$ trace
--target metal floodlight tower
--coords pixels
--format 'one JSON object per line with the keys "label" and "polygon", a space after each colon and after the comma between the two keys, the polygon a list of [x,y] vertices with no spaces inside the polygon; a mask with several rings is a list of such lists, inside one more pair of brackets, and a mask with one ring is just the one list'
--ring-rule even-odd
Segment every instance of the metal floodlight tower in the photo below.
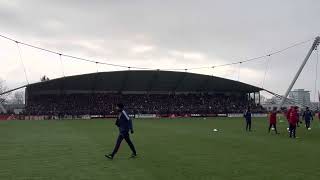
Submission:
{"label": "metal floodlight tower", "polygon": [[318,37],[320,36],[316,37],[307,55],[301,65],[299,69],[291,83],[285,94],[282,99],[281,103],[280,103],[278,108],[281,109],[281,108],[285,102],[285,101],[287,98],[287,97],[292,89],[295,83],[303,69],[309,59],[309,58],[314,50],[316,50],[320,43],[320,37]]}

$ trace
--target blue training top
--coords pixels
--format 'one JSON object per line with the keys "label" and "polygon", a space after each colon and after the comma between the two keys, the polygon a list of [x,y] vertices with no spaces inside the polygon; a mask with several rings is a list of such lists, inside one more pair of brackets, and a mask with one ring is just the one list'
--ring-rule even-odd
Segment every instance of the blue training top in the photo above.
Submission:
{"label": "blue training top", "polygon": [[310,110],[308,110],[304,112],[303,115],[304,120],[307,121],[313,120],[313,116]]}
{"label": "blue training top", "polygon": [[133,130],[133,126],[131,118],[129,117],[127,113],[123,110],[119,113],[119,115],[116,121],[116,126],[120,127],[119,128],[119,131],[122,132],[128,132],[129,130]]}
{"label": "blue training top", "polygon": [[251,121],[252,115],[250,111],[246,111],[244,114],[244,119],[245,117],[246,121]]}

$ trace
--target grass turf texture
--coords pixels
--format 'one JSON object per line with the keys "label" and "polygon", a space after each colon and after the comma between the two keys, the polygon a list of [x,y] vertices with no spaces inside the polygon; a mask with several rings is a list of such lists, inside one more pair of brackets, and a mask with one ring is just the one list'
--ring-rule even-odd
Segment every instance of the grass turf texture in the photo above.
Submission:
{"label": "grass turf texture", "polygon": [[[297,129],[297,135],[300,139],[289,139],[286,131],[287,123],[278,123],[281,135],[267,134],[267,121],[261,118],[253,119],[253,132],[244,132],[244,121],[239,118],[209,118],[205,120],[201,119],[155,119],[135,120],[135,133],[132,137],[140,156],[135,159],[129,159],[130,152],[127,144],[123,143],[117,156],[112,161],[105,158],[104,154],[112,150],[118,133],[113,120],[74,120],[52,121],[0,121],[0,180],[16,179],[49,180],[73,180],[89,179],[93,180],[118,179],[135,179],[144,180],[157,179],[161,180],[188,179],[200,180],[223,179],[255,180],[260,179],[285,179],[296,180],[301,179],[318,180],[320,176],[319,157],[319,151],[320,125],[318,121],[313,122],[312,131],[308,131],[301,127]],[[220,132],[212,132],[215,127]]]}

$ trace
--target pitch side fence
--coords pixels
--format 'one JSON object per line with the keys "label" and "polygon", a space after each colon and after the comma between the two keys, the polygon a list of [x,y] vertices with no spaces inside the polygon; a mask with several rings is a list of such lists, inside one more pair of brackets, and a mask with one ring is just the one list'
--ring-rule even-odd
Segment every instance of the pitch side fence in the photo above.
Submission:
{"label": "pitch side fence", "polygon": [[[117,118],[117,115],[83,115],[73,116],[69,115],[63,116],[41,115],[0,115],[0,120],[51,120],[68,119],[72,120],[73,119],[83,120],[87,119],[106,119]],[[168,118],[186,118],[217,117],[221,117],[236,118],[243,117],[243,114],[239,113],[234,113],[226,114],[220,113],[222,114],[184,114],[180,115],[176,114],[161,115],[157,114],[132,114],[128,115],[132,118],[145,119]],[[253,113],[252,116],[255,117],[267,117],[267,113]]]}

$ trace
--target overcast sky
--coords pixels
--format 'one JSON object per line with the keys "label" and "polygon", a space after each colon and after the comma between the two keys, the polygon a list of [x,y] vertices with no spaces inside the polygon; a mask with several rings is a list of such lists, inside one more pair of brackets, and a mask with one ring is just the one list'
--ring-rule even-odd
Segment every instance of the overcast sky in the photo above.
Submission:
{"label": "overcast sky", "polygon": [[[189,68],[201,66],[212,66],[267,54],[299,42],[314,38],[320,34],[320,0],[314,0],[179,0],[103,0],[99,1],[91,0],[56,0],[52,1],[38,0],[0,0],[0,34],[25,42],[67,54],[111,63],[147,67],[158,69],[175,68]],[[265,80],[264,87],[278,93],[283,94],[311,46],[313,39],[307,43],[269,58],[269,69]],[[59,56],[20,46],[23,60],[30,83],[39,81],[41,75],[46,75],[50,78],[57,78],[62,76],[62,70]],[[267,64],[268,58],[264,60],[221,68],[194,70],[189,72],[208,74],[241,81],[261,87]],[[26,82],[17,47],[15,43],[0,38],[0,78],[4,79],[10,88],[25,84]],[[66,58],[62,58],[64,72],[66,76],[101,71],[111,71],[124,69],[81,62]],[[315,79],[316,61],[316,54],[314,52],[294,88],[304,88],[311,91],[311,99],[313,99]]]}

